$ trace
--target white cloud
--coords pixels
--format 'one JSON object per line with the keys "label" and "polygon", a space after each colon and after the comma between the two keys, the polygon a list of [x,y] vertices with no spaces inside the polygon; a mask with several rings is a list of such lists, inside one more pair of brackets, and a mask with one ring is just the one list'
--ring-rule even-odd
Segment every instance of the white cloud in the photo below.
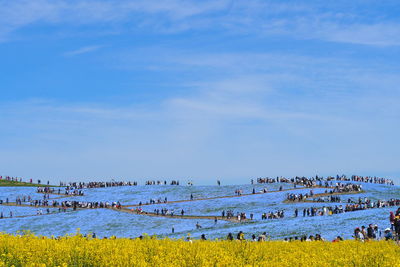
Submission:
{"label": "white cloud", "polygon": [[82,47],[78,49],[70,51],[65,52],[64,55],[67,56],[74,56],[88,53],[93,52],[100,49],[104,47],[105,46],[99,45],[91,45],[93,46],[88,46]]}
{"label": "white cloud", "polygon": [[382,46],[396,46],[400,45],[400,23],[379,23],[375,24],[358,24],[339,27],[332,25],[328,31],[324,31],[327,29],[321,29],[319,34],[321,37],[331,41],[347,43],[351,43],[367,45]]}
{"label": "white cloud", "polygon": [[362,13],[365,9],[363,1],[356,1],[349,7],[343,3],[332,4],[325,7],[317,3],[304,2],[287,4],[268,1],[230,1],[226,0],[212,1],[185,1],[175,0],[147,1],[143,0],[121,1],[108,1],[88,0],[76,1],[54,0],[45,0],[31,1],[27,0],[5,1],[0,1],[0,39],[6,40],[10,34],[26,26],[37,23],[75,26],[84,25],[96,26],[100,23],[104,29],[118,27],[125,33],[135,29],[141,29],[159,31],[166,33],[200,29],[207,30],[221,29],[234,34],[241,34],[283,35],[298,39],[316,39],[335,42],[380,46],[400,45],[399,33],[400,23],[397,19],[391,20],[381,16],[378,12],[369,12],[367,16]]}

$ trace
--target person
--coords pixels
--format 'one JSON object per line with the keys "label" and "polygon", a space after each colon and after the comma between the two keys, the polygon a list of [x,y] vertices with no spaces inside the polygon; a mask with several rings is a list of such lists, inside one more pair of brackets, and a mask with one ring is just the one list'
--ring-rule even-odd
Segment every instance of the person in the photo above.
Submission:
{"label": "person", "polygon": [[367,238],[370,239],[374,239],[376,238],[376,234],[374,228],[372,224],[371,223],[367,229]]}
{"label": "person", "polygon": [[214,223],[217,224],[218,220],[216,216],[214,219]]}
{"label": "person", "polygon": [[360,228],[357,227],[354,231],[354,238],[357,240],[362,241],[364,240],[364,236],[361,231]]}
{"label": "person", "polygon": [[252,236],[252,241],[257,241],[256,235],[254,233]]}
{"label": "person", "polygon": [[171,232],[174,233],[175,231],[174,227],[172,227]]}
{"label": "person", "polygon": [[196,229],[198,229],[202,228],[200,224],[197,222],[196,225]]}
{"label": "person", "polygon": [[237,236],[237,239],[241,241],[245,240],[244,235],[245,234],[241,231],[240,231]]}
{"label": "person", "polygon": [[235,238],[233,238],[233,234],[231,233],[230,232],[227,236],[227,240],[231,241]]}
{"label": "person", "polygon": [[193,200],[194,196],[193,198],[193,194],[190,195],[190,200]]}
{"label": "person", "polygon": [[265,241],[266,241],[266,232],[264,232],[259,236],[258,241],[262,242]]}
{"label": "person", "polygon": [[337,236],[332,242],[338,242],[343,241],[343,238],[341,236]]}
{"label": "person", "polygon": [[365,226],[362,226],[361,229],[361,233],[363,236],[364,241],[366,238],[367,240],[367,232]]}
{"label": "person", "polygon": [[316,234],[315,239],[315,241],[324,241],[324,240],[321,236],[320,234]]}
{"label": "person", "polygon": [[393,212],[391,210],[389,218],[391,226],[391,230],[394,230],[395,216]]}
{"label": "person", "polygon": [[201,236],[201,240],[207,240],[207,237],[206,239],[205,234],[202,234]]}
{"label": "person", "polygon": [[393,235],[390,228],[386,228],[384,232],[384,237],[386,241],[391,240],[393,239]]}

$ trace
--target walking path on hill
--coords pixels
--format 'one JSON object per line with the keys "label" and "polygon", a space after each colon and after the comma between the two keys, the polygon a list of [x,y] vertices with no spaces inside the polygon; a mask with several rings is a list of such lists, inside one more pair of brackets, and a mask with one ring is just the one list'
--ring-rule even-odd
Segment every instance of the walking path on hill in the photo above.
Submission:
{"label": "walking path on hill", "polygon": [[[136,207],[153,205],[166,204],[180,203],[197,201],[208,200],[220,199],[229,198],[234,198],[247,196],[256,195],[262,195],[270,193],[275,193],[289,191],[304,189],[311,188],[309,187],[303,187],[299,188],[293,188],[278,190],[263,192],[250,193],[237,195],[221,196],[212,197],[206,198],[196,198],[192,200],[189,199],[185,200],[180,200],[170,201],[158,203],[142,203],[141,205],[137,204],[127,205],[122,205],[125,207]],[[315,186],[317,187],[313,187],[310,189],[321,188],[332,188],[334,187],[329,187]]]}
{"label": "walking path on hill", "polygon": [[49,215],[53,215],[63,213],[69,213],[79,210],[77,209],[75,210],[69,210],[61,212],[57,212],[55,211],[48,213],[39,214],[25,215],[14,216],[10,217],[6,217],[0,218],[0,221],[4,219],[22,218],[33,217],[35,217]]}
{"label": "walking path on hill", "polygon": [[244,219],[240,221],[235,217],[236,216],[230,218],[219,216],[214,216],[206,215],[202,216],[198,215],[172,215],[174,216],[169,215],[165,215],[157,214],[153,212],[144,212],[146,211],[139,212],[133,209],[123,208],[119,209],[115,208],[107,208],[115,211],[128,213],[138,215],[142,215],[156,217],[160,217],[174,219],[194,219],[201,220],[203,219],[216,220],[214,219],[228,221],[238,223],[238,222],[242,222],[251,221],[248,219]]}

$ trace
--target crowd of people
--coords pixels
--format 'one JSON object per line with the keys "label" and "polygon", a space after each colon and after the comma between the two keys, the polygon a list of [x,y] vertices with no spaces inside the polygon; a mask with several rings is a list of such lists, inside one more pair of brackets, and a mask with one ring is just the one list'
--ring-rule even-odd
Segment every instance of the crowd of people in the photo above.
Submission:
{"label": "crowd of people", "polygon": [[[278,177],[274,178],[267,178],[269,177],[261,178],[257,178],[257,183],[261,184],[268,183],[289,183],[306,187],[309,187],[322,186],[322,182],[327,181],[323,178],[318,176],[309,178],[307,177],[299,177],[297,176],[293,178]],[[251,179],[251,184],[253,184],[255,180]],[[328,186],[328,184],[325,185]]]}
{"label": "crowd of people", "polygon": [[236,189],[235,192],[236,197],[237,196],[241,196],[243,194],[243,190],[241,189]]}
{"label": "crowd of people", "polygon": [[306,200],[306,199],[314,196],[313,190],[310,190],[309,193],[288,193],[286,199],[287,201],[291,201],[293,202],[298,201],[302,201]]}
{"label": "crowd of people", "polygon": [[[339,182],[340,183],[336,183],[334,187],[333,186],[331,190],[324,190],[326,191],[322,194],[331,194],[329,195],[340,193],[344,193],[361,192],[362,190],[362,185],[358,184],[348,183],[344,184]],[[286,199],[293,202],[298,201],[303,201],[314,196],[314,191],[310,189],[309,193],[288,193]],[[333,199],[336,199],[332,196],[328,196],[330,197],[328,202],[334,202]],[[318,202],[326,202],[324,201],[315,201]],[[320,196],[320,194],[317,195]]]}
{"label": "crowd of people", "polygon": [[[166,180],[162,181],[163,180],[147,180],[145,183],[145,185],[166,185],[168,184]],[[171,180],[170,185],[179,185],[179,180]],[[189,181],[188,185],[192,185],[191,181],[190,183]]]}
{"label": "crowd of people", "polygon": [[43,199],[45,200],[31,200],[29,203],[30,206],[39,207],[44,207],[42,206],[57,208],[57,207],[64,208],[72,208],[75,210],[78,208],[110,208],[108,207],[117,208],[121,208],[122,206],[120,202],[102,202],[95,201],[97,202],[79,201],[69,201],[71,200],[62,201]]}
{"label": "crowd of people", "polygon": [[[356,211],[363,210],[379,208],[391,207],[396,206],[400,206],[400,199],[391,199],[390,200],[384,201],[380,200],[376,201],[369,201],[366,203],[349,203],[345,205],[339,205],[328,207],[329,206],[304,208],[303,211],[303,217],[308,216],[320,216],[337,214]],[[295,217],[299,216],[298,215],[298,209],[295,209]]]}
{"label": "crowd of people", "polygon": [[362,185],[358,184],[348,183],[342,183],[338,182],[340,183],[336,183],[333,189],[329,191],[330,194],[335,193],[352,192],[361,192],[362,190]]}
{"label": "crowd of people", "polygon": [[[291,237],[286,237],[282,240],[286,242],[298,241],[302,242],[317,241],[327,241],[319,234],[315,234],[315,236],[313,235],[309,235],[307,238],[307,235],[303,235]],[[341,236],[337,236],[332,242],[336,242],[343,241],[343,239]]]}
{"label": "crowd of people", "polygon": [[[390,241],[391,240],[400,240],[400,207],[394,212],[390,212],[389,220],[390,220],[391,227],[383,230],[383,231],[379,229],[378,225],[374,224],[369,224],[368,227],[363,226],[355,228],[353,235],[352,235],[354,239],[361,241],[382,240]],[[246,239],[244,231],[240,231],[236,234],[229,233],[225,239],[231,241],[236,240],[243,241],[247,240],[254,241],[265,241],[270,240],[270,236],[267,236],[266,231],[259,235],[252,234],[250,238]],[[313,235],[303,235],[290,237],[286,237],[282,240],[286,242],[298,241],[302,242],[315,241],[328,241],[319,234]],[[338,236],[331,241],[333,242],[339,242],[344,240],[342,236]],[[205,234],[201,234],[200,240],[207,240]],[[191,241],[191,239],[188,235],[187,241]],[[201,228],[196,224],[197,229]]]}
{"label": "crowd of people", "polygon": [[382,233],[378,228],[379,227],[375,224],[369,224],[368,228],[367,228],[364,226],[359,227],[355,228],[353,237],[357,240],[373,240],[379,238],[377,237],[381,237]]}
{"label": "crowd of people", "polygon": [[[167,216],[167,215],[172,216],[176,215],[175,212],[176,212],[175,209],[171,209],[164,208],[160,209],[154,209],[154,214],[158,215]],[[178,212],[182,217],[185,213],[185,212],[182,208],[179,213],[179,210]]]}
{"label": "crowd of people", "polygon": [[311,201],[314,202],[330,202],[337,203],[341,202],[341,197],[337,195],[329,195],[327,196],[321,196],[316,198],[312,198]]}
{"label": "crowd of people", "polygon": [[5,180],[9,181],[22,182],[22,178],[17,177],[5,176],[0,176],[0,180]]}
{"label": "crowd of people", "polygon": [[[272,238],[265,232],[264,232],[258,235],[254,234],[252,234],[247,240],[245,233],[242,231],[240,231],[236,234],[230,233],[226,236],[226,240],[231,241],[237,240],[238,241],[246,241],[261,242],[268,241]],[[298,236],[286,238],[282,240],[286,242],[297,241],[324,241],[326,240],[322,238],[320,234],[316,234],[315,236],[311,235],[308,237],[305,235]],[[335,242],[341,241],[344,239],[343,238],[339,236],[332,241]],[[204,233],[200,236],[200,240],[207,240],[207,239]],[[192,238],[188,235],[189,236],[185,239],[190,242],[191,242]]]}
{"label": "crowd of people", "polygon": [[[31,183],[31,184],[33,183],[33,179],[29,179],[29,181],[28,182],[22,181],[24,180],[20,177],[4,176],[0,176],[0,180],[4,180],[8,181],[17,182],[23,183],[23,182],[27,183]],[[39,178],[37,181],[37,184],[41,184],[42,181]],[[51,184],[50,183],[50,181],[47,181],[47,185]]]}
{"label": "crowd of people", "polygon": [[[149,204],[158,204],[167,203],[167,197],[163,197],[165,198],[161,198],[155,199],[153,198],[149,200],[150,201],[145,203],[146,205]],[[139,205],[141,205],[144,203],[140,202],[139,201]]]}
{"label": "crowd of people", "polygon": [[97,182],[94,181],[90,182],[72,182],[66,183],[60,182],[60,186],[61,186],[78,189],[91,188],[103,188],[110,187],[129,186],[137,186],[137,182],[116,181],[104,182]]}
{"label": "crowd of people", "polygon": [[261,215],[261,219],[263,220],[272,219],[279,219],[284,218],[284,210],[277,210],[279,211],[271,212],[264,213]]}
{"label": "crowd of people", "polygon": [[[390,185],[394,185],[394,181],[390,179],[378,177],[353,175],[349,177],[345,175],[329,176],[325,178],[318,175],[314,177],[304,177],[297,176],[293,178],[278,177],[274,178],[264,177],[257,178],[257,183],[291,183],[304,186],[309,187],[320,185],[321,186],[322,182],[335,181],[333,180],[340,181],[348,181],[368,183],[383,184]],[[251,183],[253,184],[255,180],[251,179]]]}
{"label": "crowd of people", "polygon": [[59,195],[63,194],[69,196],[82,196],[84,195],[84,191],[80,189],[69,186],[68,186],[62,191],[60,188],[56,189],[52,187],[38,187],[36,192],[38,193],[42,193],[46,195],[51,194],[59,194]]}
{"label": "crowd of people", "polygon": [[249,214],[249,218],[245,212],[236,212],[236,213],[232,210],[223,210],[221,213],[221,217],[225,219],[225,218],[229,220],[230,219],[235,219],[238,221],[242,221],[248,219],[253,220],[254,214],[252,213]]}
{"label": "crowd of people", "polygon": [[[383,184],[390,185],[394,185],[394,181],[392,179],[368,176],[363,176],[353,175],[346,181],[361,182],[368,183]],[[343,176],[345,180],[348,177],[344,176]]]}

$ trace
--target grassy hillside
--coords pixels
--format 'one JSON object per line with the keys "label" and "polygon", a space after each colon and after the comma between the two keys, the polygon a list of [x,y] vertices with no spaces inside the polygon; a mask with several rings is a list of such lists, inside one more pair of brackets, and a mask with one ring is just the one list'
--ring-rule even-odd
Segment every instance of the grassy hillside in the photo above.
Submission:
{"label": "grassy hillside", "polygon": [[43,187],[47,186],[47,185],[32,183],[20,182],[16,181],[12,181],[1,179],[0,182],[0,187],[9,187],[22,186],[39,187]]}

